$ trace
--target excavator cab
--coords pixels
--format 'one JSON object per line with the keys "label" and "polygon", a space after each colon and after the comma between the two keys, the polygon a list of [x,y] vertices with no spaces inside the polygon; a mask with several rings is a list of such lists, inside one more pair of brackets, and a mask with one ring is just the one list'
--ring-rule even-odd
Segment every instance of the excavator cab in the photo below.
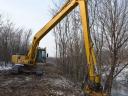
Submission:
{"label": "excavator cab", "polygon": [[36,58],[36,63],[46,63],[47,53],[46,52],[46,48],[38,48]]}

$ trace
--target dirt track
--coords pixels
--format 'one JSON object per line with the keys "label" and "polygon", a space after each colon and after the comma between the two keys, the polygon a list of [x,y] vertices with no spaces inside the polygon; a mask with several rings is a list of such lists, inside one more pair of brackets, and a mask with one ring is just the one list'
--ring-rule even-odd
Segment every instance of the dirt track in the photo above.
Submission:
{"label": "dirt track", "polygon": [[60,71],[53,65],[51,64],[47,64],[49,65],[43,65],[45,74],[44,75],[40,77],[33,75],[19,74],[21,75],[5,75],[1,74],[0,79],[0,96],[79,96],[80,94],[80,88],[70,81],[63,77],[59,75]]}

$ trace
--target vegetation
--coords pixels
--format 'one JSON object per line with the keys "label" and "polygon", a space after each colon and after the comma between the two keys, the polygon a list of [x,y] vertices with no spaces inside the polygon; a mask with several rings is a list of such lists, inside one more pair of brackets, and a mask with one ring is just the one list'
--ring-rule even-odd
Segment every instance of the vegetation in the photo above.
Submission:
{"label": "vegetation", "polygon": [[[97,58],[97,64],[100,76],[104,76],[102,80],[104,83],[103,88],[104,86],[104,91],[108,92],[110,96],[113,83],[113,81],[118,75],[128,64],[127,60],[128,54],[127,49],[128,51],[128,18],[128,0],[89,0],[88,2],[88,6],[90,29],[91,35],[94,45],[95,51]],[[87,66],[86,64],[84,47],[83,36],[80,17],[79,14],[79,8],[77,8],[67,16],[55,27],[54,32],[56,47],[56,57],[60,66],[60,67],[63,71],[63,74],[75,81],[80,81],[84,78],[84,74],[87,73]],[[55,3],[55,8],[51,10],[53,11],[50,13],[56,13],[60,8],[60,4]]]}
{"label": "vegetation", "polygon": [[30,36],[31,36],[31,30],[26,30],[22,28],[16,28],[14,24],[8,19],[3,18],[1,14],[0,17],[0,60],[2,63],[2,65],[4,61],[5,65],[12,60],[9,59],[11,59],[11,55],[13,54],[17,54],[18,53],[22,54],[26,53],[28,48]]}

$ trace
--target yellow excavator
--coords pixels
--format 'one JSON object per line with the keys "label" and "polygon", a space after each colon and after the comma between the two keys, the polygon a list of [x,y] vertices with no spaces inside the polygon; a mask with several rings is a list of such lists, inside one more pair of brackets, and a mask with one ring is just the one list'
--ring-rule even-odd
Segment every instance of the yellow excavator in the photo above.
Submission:
{"label": "yellow excavator", "polygon": [[[31,47],[29,50],[28,54],[24,55],[26,56],[20,55],[13,55],[12,58],[12,62],[15,64],[19,64],[24,65],[25,68],[26,66],[30,68],[38,65],[36,64],[40,61],[38,57],[40,57],[43,51],[46,54],[46,50],[40,49],[38,46],[40,42],[41,39],[52,29],[70,12],[77,6],[79,5],[80,9],[80,12],[82,25],[84,36],[84,41],[85,45],[86,53],[88,68],[88,74],[85,79],[84,81],[83,88],[82,88],[85,95],[86,96],[107,96],[103,91],[102,85],[101,82],[101,78],[97,71],[96,60],[95,56],[92,42],[90,36],[89,24],[88,13],[87,0],[70,0],[66,2],[66,3],[56,15],[40,30],[37,32],[33,39]],[[44,56],[46,57],[46,55]]]}

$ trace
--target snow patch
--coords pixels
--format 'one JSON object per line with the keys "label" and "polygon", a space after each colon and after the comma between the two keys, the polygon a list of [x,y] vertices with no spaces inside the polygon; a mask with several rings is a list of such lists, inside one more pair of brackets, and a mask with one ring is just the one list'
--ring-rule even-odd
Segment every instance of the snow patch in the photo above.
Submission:
{"label": "snow patch", "polygon": [[56,94],[58,96],[63,96],[64,93],[62,91],[58,90],[59,91],[55,90],[51,90],[51,93]]}
{"label": "snow patch", "polygon": [[128,68],[126,68],[121,71],[123,72],[120,72],[118,76],[116,78],[117,81],[125,81],[126,79],[126,75],[128,75]]}
{"label": "snow patch", "polygon": [[7,70],[9,70],[13,67],[9,66],[0,66],[0,71]]}
{"label": "snow patch", "polygon": [[51,86],[52,85],[58,87],[65,88],[69,88],[73,87],[74,84],[70,81],[65,78],[61,77],[61,78],[50,79]]}

